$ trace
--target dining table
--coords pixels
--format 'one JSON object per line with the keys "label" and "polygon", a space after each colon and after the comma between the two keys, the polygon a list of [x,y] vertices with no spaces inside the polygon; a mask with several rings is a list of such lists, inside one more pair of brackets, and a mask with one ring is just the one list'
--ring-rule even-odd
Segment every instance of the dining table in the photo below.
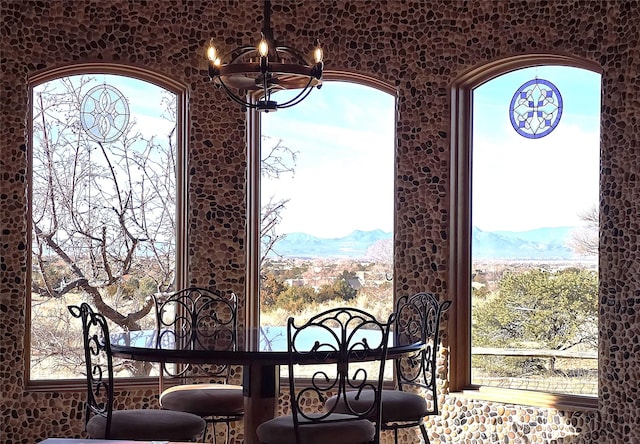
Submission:
{"label": "dining table", "polygon": [[52,437],[40,441],[39,444],[193,444],[191,443],[168,441],[144,441],[122,440],[91,439],[77,438],[62,438]]}
{"label": "dining table", "polygon": [[[286,342],[286,333],[281,326],[281,331],[271,332],[269,341],[260,340],[253,342],[257,345],[235,350],[188,350],[175,347],[168,347],[165,343],[161,348],[156,345],[157,331],[148,330],[114,333],[110,335],[111,350],[114,357],[145,362],[187,364],[226,364],[243,366],[244,425],[245,435],[245,444],[260,444],[255,430],[262,423],[276,416],[280,381],[280,366],[289,364],[289,355]],[[389,344],[387,359],[391,360],[410,354],[418,352],[425,344],[418,342],[399,345]],[[364,361],[375,361],[382,357],[377,353],[372,352],[366,354],[358,353],[358,359]],[[266,331],[262,328],[257,331],[248,333],[264,339]],[[338,357],[325,356],[327,363],[336,361]],[[307,363],[314,363],[314,357],[309,355]],[[295,364],[303,364],[305,361],[297,360]]]}

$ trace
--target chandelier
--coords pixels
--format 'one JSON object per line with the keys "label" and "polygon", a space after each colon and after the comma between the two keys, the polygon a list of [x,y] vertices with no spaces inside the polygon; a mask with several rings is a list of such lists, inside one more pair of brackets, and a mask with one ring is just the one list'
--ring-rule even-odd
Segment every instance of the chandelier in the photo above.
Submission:
{"label": "chandelier", "polygon": [[[322,84],[323,62],[323,52],[319,40],[315,40],[315,47],[311,58],[288,46],[280,46],[274,39],[270,24],[271,0],[264,0],[264,20],[260,41],[256,47],[250,46],[239,47],[224,56],[220,57],[212,39],[207,51],[209,77],[213,84],[223,89],[233,101],[246,108],[267,112],[294,106],[306,98],[314,87],[320,88]],[[289,89],[301,89],[294,97],[280,104],[272,99],[272,93]],[[255,91],[260,99],[256,101],[246,98],[249,91]]]}

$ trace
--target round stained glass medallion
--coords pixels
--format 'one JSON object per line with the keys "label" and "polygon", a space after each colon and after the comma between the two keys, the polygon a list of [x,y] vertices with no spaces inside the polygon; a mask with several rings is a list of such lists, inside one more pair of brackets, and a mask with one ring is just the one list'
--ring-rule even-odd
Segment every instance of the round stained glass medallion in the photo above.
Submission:
{"label": "round stained glass medallion", "polygon": [[82,101],[80,111],[80,118],[82,126],[86,133],[93,139],[100,142],[111,142],[119,138],[125,130],[129,121],[129,107],[126,99],[120,91],[111,85],[104,84],[95,87],[87,92]]}
{"label": "round stained glass medallion", "polygon": [[510,109],[510,121],[517,133],[524,137],[534,139],[543,137],[551,133],[558,125],[562,116],[563,104],[560,92],[554,84],[546,80],[536,78],[525,83],[518,89],[511,100]]}

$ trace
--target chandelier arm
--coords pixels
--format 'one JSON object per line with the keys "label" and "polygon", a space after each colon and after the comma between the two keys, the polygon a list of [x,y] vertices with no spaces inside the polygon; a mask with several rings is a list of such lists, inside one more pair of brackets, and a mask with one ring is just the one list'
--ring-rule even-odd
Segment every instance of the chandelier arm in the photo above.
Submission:
{"label": "chandelier arm", "polygon": [[299,103],[303,100],[310,94],[314,87],[310,87],[313,78],[310,78],[306,86],[302,89],[300,93],[293,98],[283,103],[278,105],[278,108],[287,108],[295,105]]}
{"label": "chandelier arm", "polygon": [[302,63],[308,65],[314,65],[314,62],[308,57],[303,54],[299,51],[294,48],[287,46],[277,46],[275,49],[276,54],[282,53],[287,54],[295,58],[297,63]]}
{"label": "chandelier arm", "polygon": [[282,108],[286,109],[287,108],[292,107],[302,102],[311,92],[313,88],[308,88],[307,90],[303,91],[304,95],[301,94],[297,96],[300,98],[298,100],[294,102],[290,100],[282,104],[278,104],[278,109]]}
{"label": "chandelier arm", "polygon": [[229,64],[237,63],[237,60],[243,57],[252,53],[257,53],[255,46],[242,46],[244,47],[237,48],[226,54],[222,58],[222,60],[229,58]]}
{"label": "chandelier arm", "polygon": [[217,79],[219,83],[223,88],[229,98],[230,98],[236,103],[240,105],[248,108],[253,109],[257,108],[258,105],[250,102],[247,102],[236,96],[233,91],[229,88],[227,86],[222,80],[220,77]]}

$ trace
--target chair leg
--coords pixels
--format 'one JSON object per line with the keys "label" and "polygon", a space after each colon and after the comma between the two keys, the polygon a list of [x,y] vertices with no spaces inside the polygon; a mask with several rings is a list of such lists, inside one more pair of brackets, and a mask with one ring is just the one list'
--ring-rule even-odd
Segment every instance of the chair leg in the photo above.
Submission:
{"label": "chair leg", "polygon": [[[211,440],[212,444],[217,444],[218,440],[217,433],[217,421],[213,421],[207,424],[207,429],[211,424]],[[230,422],[226,422],[224,423],[226,428],[225,433],[224,443],[229,444],[230,440]],[[207,442],[204,440],[203,438],[203,442]]]}
{"label": "chair leg", "polygon": [[[214,421],[212,421],[211,424],[211,430],[212,436],[211,434],[212,440],[210,441],[214,444],[217,444],[218,440],[217,433],[217,426],[216,428],[217,423]],[[227,442],[225,439],[225,443]]]}
{"label": "chair leg", "polygon": [[425,442],[425,444],[430,444],[430,441],[427,433],[426,428],[424,424],[420,424],[420,429]]}
{"label": "chair leg", "polygon": [[202,434],[201,441],[202,443],[206,442],[207,430],[208,432],[209,424],[207,420],[205,423],[205,427]]}
{"label": "chair leg", "polygon": [[225,444],[229,444],[230,442],[230,433],[231,429],[230,424],[231,424],[230,422],[226,422],[226,439]]}
{"label": "chair leg", "polygon": [[396,428],[392,431],[394,432],[394,443],[397,444],[398,444],[398,428]]}
{"label": "chair leg", "polygon": [[[229,444],[231,439],[231,421],[216,421],[217,418],[209,418],[212,420],[208,420],[200,442],[209,442],[213,444],[218,444],[217,429],[217,424],[224,422],[225,429],[225,437],[223,442],[226,444]],[[207,440],[207,432],[211,432],[210,440]]]}

